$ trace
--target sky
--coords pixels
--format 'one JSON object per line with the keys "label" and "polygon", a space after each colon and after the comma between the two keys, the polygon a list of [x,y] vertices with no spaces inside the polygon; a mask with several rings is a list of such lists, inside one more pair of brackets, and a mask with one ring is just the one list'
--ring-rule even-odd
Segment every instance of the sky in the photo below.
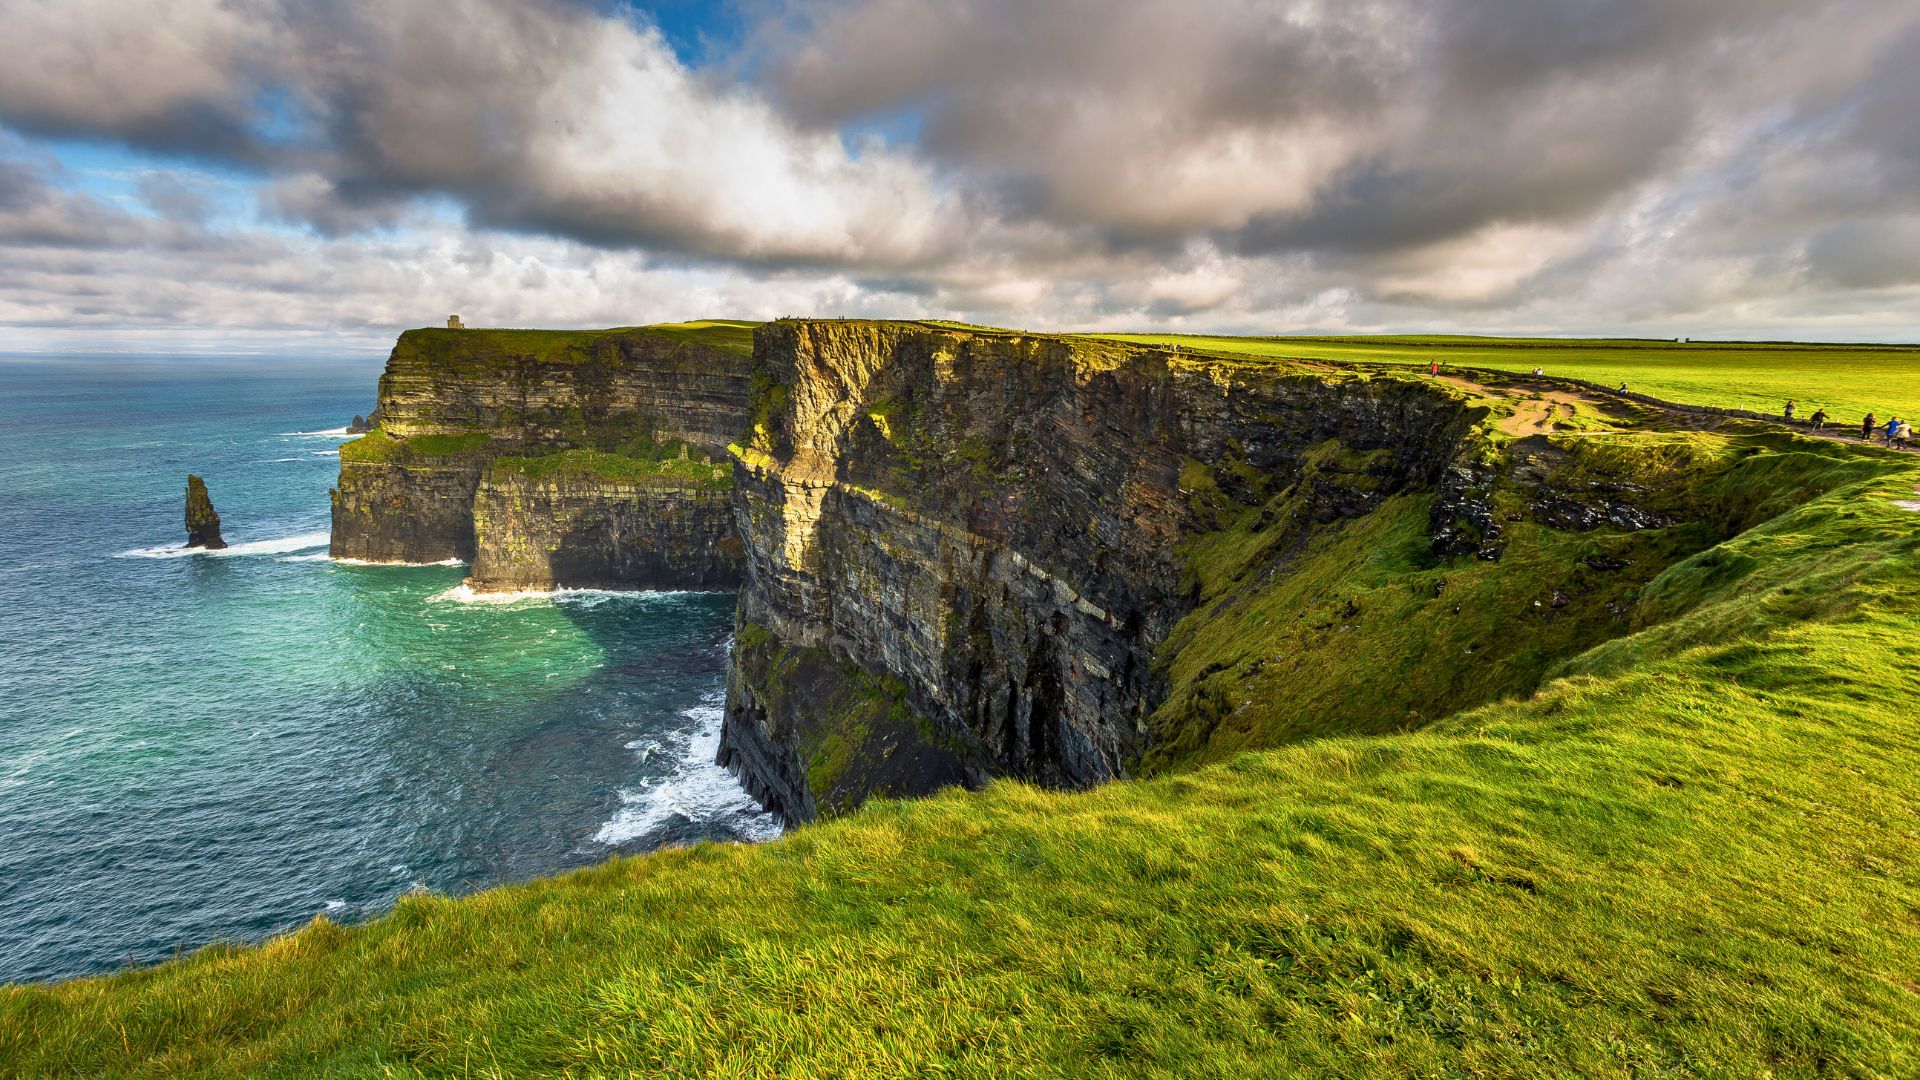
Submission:
{"label": "sky", "polygon": [[461,314],[469,325],[576,327],[791,315],[947,318],[1037,329],[1299,332],[1444,332],[1920,342],[1920,0],[658,0],[5,0],[0,5],[0,352],[379,349],[399,330]]}

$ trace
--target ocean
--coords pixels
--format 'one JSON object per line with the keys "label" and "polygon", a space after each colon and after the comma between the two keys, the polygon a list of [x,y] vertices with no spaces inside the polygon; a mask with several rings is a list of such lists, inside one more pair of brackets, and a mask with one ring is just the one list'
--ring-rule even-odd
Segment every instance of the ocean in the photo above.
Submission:
{"label": "ocean", "polygon": [[[717,742],[733,601],[731,594],[575,592],[489,603],[461,599],[462,566],[348,566],[327,559],[328,497],[347,420],[372,408],[379,361],[194,357],[14,359],[0,358],[0,803],[0,981],[48,980],[154,961],[219,940],[256,941],[323,913],[342,922],[373,916],[416,888],[456,894],[679,842],[766,839],[779,829],[712,760]],[[219,554],[183,554],[182,498],[189,471],[205,477],[230,547]]]}

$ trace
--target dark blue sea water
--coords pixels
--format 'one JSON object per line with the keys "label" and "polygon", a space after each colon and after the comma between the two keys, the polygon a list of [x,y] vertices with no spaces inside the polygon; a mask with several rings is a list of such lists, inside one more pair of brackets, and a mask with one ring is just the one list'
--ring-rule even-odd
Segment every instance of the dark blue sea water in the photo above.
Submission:
{"label": "dark blue sea water", "polygon": [[[776,828],[711,760],[718,732],[731,595],[581,593],[484,605],[457,600],[463,567],[341,566],[325,559],[328,500],[345,420],[371,409],[378,362],[175,358],[0,360],[0,800],[0,981],[47,979],[108,970],[224,939],[257,939],[324,913],[347,920],[379,912],[410,888],[458,893],[680,841],[765,838]],[[187,472],[205,476],[231,547],[220,555],[178,553]]]}

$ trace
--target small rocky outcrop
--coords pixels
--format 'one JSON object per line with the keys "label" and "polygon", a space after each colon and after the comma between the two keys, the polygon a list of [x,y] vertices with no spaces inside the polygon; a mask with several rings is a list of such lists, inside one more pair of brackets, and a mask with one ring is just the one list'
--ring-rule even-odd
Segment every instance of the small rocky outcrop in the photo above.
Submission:
{"label": "small rocky outcrop", "polygon": [[356,414],[346,428],[348,434],[357,435],[364,435],[371,431],[375,424],[366,417]]}
{"label": "small rocky outcrop", "polygon": [[187,548],[222,549],[227,546],[220,532],[220,518],[213,506],[205,483],[201,477],[189,474],[185,499],[185,524],[188,535]]}

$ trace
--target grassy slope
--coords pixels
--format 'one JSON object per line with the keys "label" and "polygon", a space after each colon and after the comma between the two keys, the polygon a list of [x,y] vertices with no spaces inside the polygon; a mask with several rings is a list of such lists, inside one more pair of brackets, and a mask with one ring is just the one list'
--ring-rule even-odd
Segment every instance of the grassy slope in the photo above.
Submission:
{"label": "grassy slope", "polygon": [[[1920,516],[1894,507],[1920,473],[1886,456],[1863,478],[1667,569],[1643,588],[1643,630],[1572,658],[1540,693],[1450,716],[1410,735],[1327,737],[1152,781],[1063,795],[1002,783],[982,793],[880,805],[767,845],[669,851],[460,900],[418,896],[364,929],[320,922],[261,948],[215,948],[161,967],[61,985],[0,990],[0,1068],[31,1075],[620,1074],[629,1069],[691,1075],[1579,1075],[1912,1074],[1920,1070],[1920,778]],[[1742,480],[1757,498],[1779,477],[1760,469]]]}
{"label": "grassy slope", "polygon": [[1633,485],[1635,504],[1675,520],[1668,528],[1571,532],[1536,525],[1521,489],[1496,495],[1506,554],[1498,561],[1435,561],[1428,543],[1430,495],[1403,495],[1346,527],[1315,534],[1304,552],[1291,553],[1289,521],[1300,513],[1296,488],[1254,507],[1224,501],[1193,462],[1182,482],[1197,502],[1224,505],[1225,528],[1187,540],[1186,550],[1204,602],[1176,630],[1161,653],[1172,691],[1153,718],[1158,742],[1145,764],[1149,772],[1312,737],[1409,730],[1464,707],[1532,691],[1557,662],[1630,630],[1642,588],[1665,568],[1793,505],[1899,467],[1895,458],[1777,432],[1712,433],[1596,429],[1553,434],[1549,441],[1561,462],[1552,481],[1566,491],[1586,482]]}
{"label": "grassy slope", "polygon": [[1170,344],[1256,356],[1425,365],[1436,358],[1444,364],[1525,372],[1539,365],[1550,375],[1580,378],[1610,386],[1626,381],[1631,389],[1677,402],[1777,413],[1787,399],[1797,400],[1802,417],[1823,406],[1838,421],[1858,422],[1862,414],[1920,416],[1920,347],[1877,347],[1797,345],[1774,346],[1691,343],[1449,337],[1300,338],[1250,338],[1144,334],[1108,336],[1141,343]]}

